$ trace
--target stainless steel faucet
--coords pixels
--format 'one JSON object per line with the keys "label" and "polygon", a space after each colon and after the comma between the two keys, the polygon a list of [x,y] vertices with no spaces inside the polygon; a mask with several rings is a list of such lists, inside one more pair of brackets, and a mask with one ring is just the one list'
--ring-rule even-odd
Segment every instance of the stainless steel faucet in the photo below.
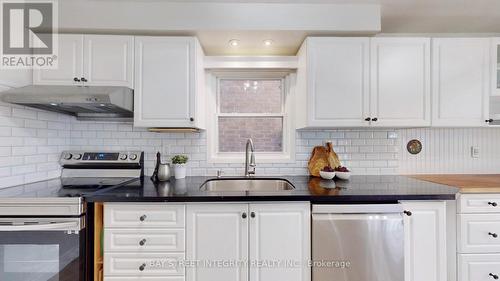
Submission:
{"label": "stainless steel faucet", "polygon": [[[254,147],[252,139],[248,138],[246,145],[245,156],[245,177],[249,177],[255,174],[255,170],[256,164],[255,165]],[[250,157],[249,156],[249,152],[250,154],[251,152]]]}

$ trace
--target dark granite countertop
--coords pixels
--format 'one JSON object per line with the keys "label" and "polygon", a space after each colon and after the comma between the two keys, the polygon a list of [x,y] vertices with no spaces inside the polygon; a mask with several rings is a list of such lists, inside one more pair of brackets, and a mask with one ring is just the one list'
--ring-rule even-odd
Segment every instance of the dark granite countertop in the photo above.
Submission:
{"label": "dark granite countertop", "polygon": [[[241,191],[219,192],[207,191],[199,188],[204,182],[215,177],[190,177],[180,180],[171,179],[167,182],[154,183],[147,176],[140,181],[123,186],[111,188],[85,195],[86,200],[90,202],[198,202],[263,201],[310,201],[314,203],[360,203],[395,202],[399,200],[454,200],[459,189],[444,185],[419,180],[404,176],[352,176],[349,181],[338,180],[334,181],[304,176],[279,176],[287,180],[295,186],[293,190],[269,192]],[[257,177],[261,178],[278,178],[276,177]],[[222,177],[226,179],[230,177]]]}

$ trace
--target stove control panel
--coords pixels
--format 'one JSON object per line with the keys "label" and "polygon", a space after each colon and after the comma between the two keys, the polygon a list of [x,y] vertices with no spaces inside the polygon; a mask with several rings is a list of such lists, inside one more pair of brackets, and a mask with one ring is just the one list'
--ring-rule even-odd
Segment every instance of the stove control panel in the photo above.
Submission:
{"label": "stove control panel", "polygon": [[95,163],[139,163],[142,153],[141,151],[123,151],[101,152],[75,151],[63,151],[61,155],[60,161],[62,165],[67,164],[90,163],[90,162]]}

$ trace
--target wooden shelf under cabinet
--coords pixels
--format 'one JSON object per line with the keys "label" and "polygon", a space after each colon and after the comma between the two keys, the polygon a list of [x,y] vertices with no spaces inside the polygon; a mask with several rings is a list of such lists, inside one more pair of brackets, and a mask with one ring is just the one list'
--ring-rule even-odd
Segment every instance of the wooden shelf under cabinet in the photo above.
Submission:
{"label": "wooden shelf under cabinet", "polygon": [[94,208],[94,281],[103,281],[103,264],[102,247],[101,240],[103,229],[103,203],[95,203]]}

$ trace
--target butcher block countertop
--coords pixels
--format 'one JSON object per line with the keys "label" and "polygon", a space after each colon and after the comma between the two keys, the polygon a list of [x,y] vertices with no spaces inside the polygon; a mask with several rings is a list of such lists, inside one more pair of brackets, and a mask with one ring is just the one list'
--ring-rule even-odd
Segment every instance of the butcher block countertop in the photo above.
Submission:
{"label": "butcher block countertop", "polygon": [[500,174],[486,174],[482,175],[476,174],[451,174],[447,175],[420,175],[410,176],[416,179],[427,181],[440,184],[447,185],[459,188],[461,193],[500,193]]}

